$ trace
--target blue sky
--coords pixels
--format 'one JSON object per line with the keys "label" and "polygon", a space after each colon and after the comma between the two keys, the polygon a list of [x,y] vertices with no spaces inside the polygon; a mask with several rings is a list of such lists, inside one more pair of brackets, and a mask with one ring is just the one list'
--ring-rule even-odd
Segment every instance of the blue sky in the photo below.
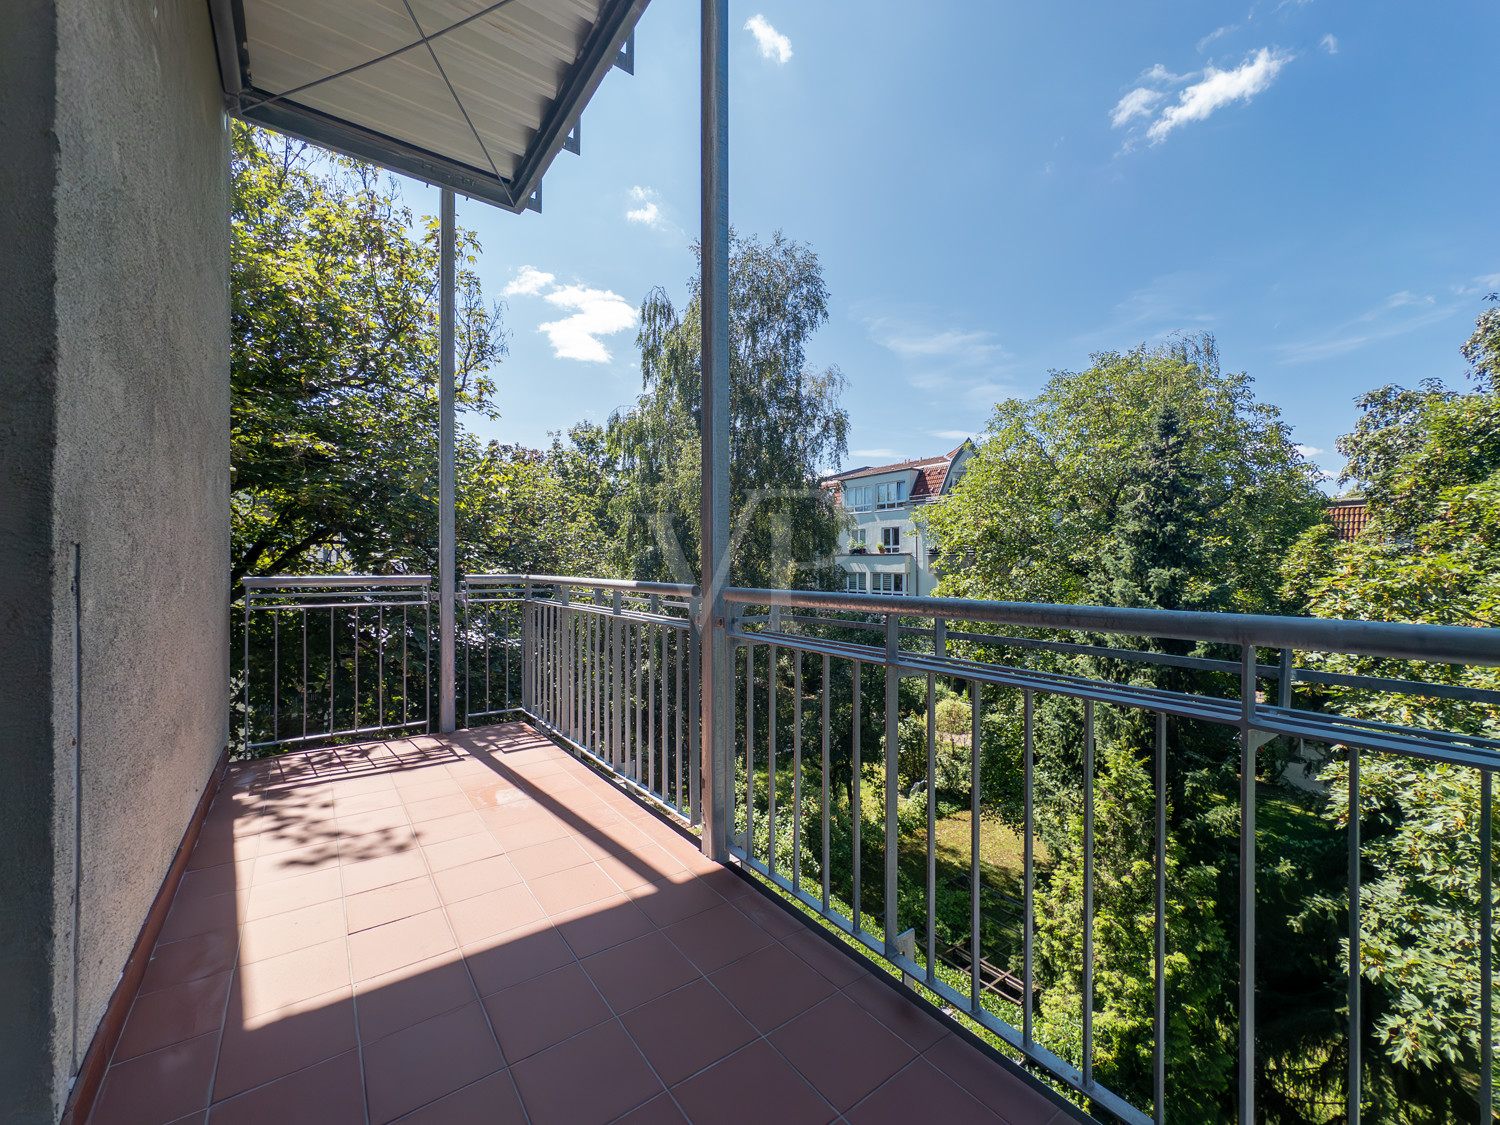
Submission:
{"label": "blue sky", "polygon": [[[823,4],[736,0],[731,6],[731,219],[743,234],[781,230],[819,252],[832,298],[830,322],[812,341],[811,362],[843,368],[852,427],[850,463],[929,455],[983,429],[996,400],[1035,395],[1052,369],[1082,369],[1091,352],[1157,341],[1176,331],[1214,331],[1226,367],[1253,375],[1260,398],[1277,404],[1323,469],[1340,468],[1332,443],[1354,423],[1354,396],[1381,383],[1463,379],[1459,346],[1500,277],[1500,226],[1492,218],[1500,113],[1491,82],[1500,11],[1492,0],[1263,0],[1238,2]],[[544,181],[544,213],[514,216],[461,199],[458,220],[481,233],[486,292],[506,302],[511,356],[497,372],[504,418],[466,422],[483,437],[534,445],[583,417],[601,421],[640,392],[633,314],[652,285],[683,298],[698,221],[698,3],[654,0],[637,29],[635,76],[612,72],[582,117],[582,155],[560,154]],[[411,184],[405,195],[417,209],[435,209],[435,191]]]}

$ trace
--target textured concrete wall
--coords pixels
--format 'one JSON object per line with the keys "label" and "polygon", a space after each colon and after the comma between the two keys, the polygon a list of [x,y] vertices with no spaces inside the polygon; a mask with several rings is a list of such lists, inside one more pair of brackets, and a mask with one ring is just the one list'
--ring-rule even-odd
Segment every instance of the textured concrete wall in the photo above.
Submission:
{"label": "textured concrete wall", "polygon": [[[4,840],[27,849],[24,861],[0,868],[7,957],[14,936],[20,959],[6,966],[27,999],[24,1028],[0,1030],[0,1120],[53,1121],[227,735],[228,374],[227,147],[206,5],[200,0],[26,0],[6,12],[32,44],[22,74],[5,65],[7,112],[14,82],[32,116],[3,122],[7,166],[17,130],[29,165],[4,191],[8,228],[12,199],[38,218],[19,226],[18,268],[0,271],[7,316],[13,299],[31,315],[7,327],[5,385],[27,392],[0,409],[3,474],[16,464],[0,514],[0,732],[27,785],[15,800],[7,777]],[[11,900],[12,879],[26,901]]]}

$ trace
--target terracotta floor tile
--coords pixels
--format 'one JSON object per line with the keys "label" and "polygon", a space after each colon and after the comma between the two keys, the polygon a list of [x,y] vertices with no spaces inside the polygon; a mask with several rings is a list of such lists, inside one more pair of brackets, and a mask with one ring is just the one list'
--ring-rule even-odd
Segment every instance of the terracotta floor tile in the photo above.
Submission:
{"label": "terracotta floor tile", "polygon": [[[398,776],[397,786],[409,810],[414,804],[443,799],[464,797],[461,785],[446,775],[446,771],[440,767],[432,771],[425,770],[411,775],[414,779],[409,782]],[[457,805],[454,811],[468,811],[468,804]],[[438,812],[438,816],[451,815]]]}
{"label": "terracotta floor tile", "polygon": [[788,950],[838,987],[842,988],[867,975],[867,971],[856,958],[810,929],[789,935],[780,941]]}
{"label": "terracotta floor tile", "polygon": [[614,1011],[622,1014],[701,977],[696,967],[660,932],[652,932],[590,957],[581,963]]}
{"label": "terracotta floor tile", "polygon": [[846,1115],[852,1125],[906,1125],[916,1119],[973,1123],[977,1125],[1000,1125],[998,1118],[966,1093],[954,1082],[924,1060],[918,1059],[874,1092]]}
{"label": "terracotta floor tile", "polygon": [[509,782],[492,779],[465,788],[473,809],[477,811],[511,805],[520,805],[529,804],[531,799],[525,792]]}
{"label": "terracotta floor tile", "polygon": [[242,927],[239,958],[241,964],[249,964],[313,945],[343,937],[345,933],[344,904],[340,899],[308,906],[248,922]]}
{"label": "terracotta floor tile", "polygon": [[618,1119],[615,1125],[689,1125],[683,1116],[669,1093],[664,1093]]}
{"label": "terracotta floor tile", "polygon": [[841,1112],[848,1110],[916,1057],[916,1052],[844,995],[834,995],[768,1036],[771,1043]]}
{"label": "terracotta floor tile", "polygon": [[389,973],[359,982],[355,987],[357,1019],[362,1041],[370,1042],[467,1004],[476,999],[476,992],[469,973],[461,957],[447,953],[402,967]]}
{"label": "terracotta floor tile", "polygon": [[667,863],[666,853],[653,847],[654,857],[645,848],[640,852],[623,856],[607,854],[594,857],[594,862],[624,890],[628,892],[647,886],[658,880],[669,878],[681,872],[680,865],[674,868]]}
{"label": "terracotta floor tile", "polygon": [[803,930],[808,924],[759,893],[736,898],[733,905],[772,937],[778,939]]}
{"label": "terracotta floor tile", "polygon": [[489,833],[480,833],[431,844],[422,848],[430,870],[436,872],[500,855],[503,850]]}
{"label": "terracotta floor tile", "polygon": [[199,979],[232,969],[235,963],[238,945],[238,932],[232,927],[212,930],[176,941],[157,943],[144,974],[138,995],[143,995],[178,984]]}
{"label": "terracotta floor tile", "polygon": [[390,972],[401,967],[456,949],[457,945],[447,919],[440,909],[425,912],[348,935],[349,951],[354,981],[361,981]]}
{"label": "terracotta floor tile", "polygon": [[364,1125],[365,1117],[358,1053],[352,1050],[213,1106],[210,1116],[210,1125],[266,1125],[269,1121],[279,1125]]}
{"label": "terracotta floor tile", "polygon": [[591,860],[587,865],[576,867],[528,881],[528,885],[538,901],[549,915],[556,915],[613,898],[621,896],[620,888]]}
{"label": "terracotta floor tile", "polygon": [[212,1032],[109,1067],[88,1125],[163,1125],[208,1106],[210,1084],[219,1041],[218,1029]]}
{"label": "terracotta floor tile", "polygon": [[513,1064],[611,1018],[612,1013],[591,980],[578,964],[571,964],[486,997],[484,1004],[507,1061]]}
{"label": "terracotta floor tile", "polygon": [[337,866],[339,862],[339,850],[336,843],[324,842],[307,847],[295,849],[256,859],[253,874],[254,883],[258,886],[285,879],[295,878],[315,871]]}
{"label": "terracotta floor tile", "polygon": [[414,850],[397,854],[378,857],[346,865],[342,868],[343,890],[346,896],[427,875],[427,870],[420,853]]}
{"label": "terracotta floor tile", "polygon": [[919,1052],[927,1050],[949,1032],[940,1022],[903,997],[883,981],[869,976],[845,987],[844,994],[858,1004]]}
{"label": "terracotta floor tile", "polygon": [[400,854],[415,854],[419,847],[415,831],[409,824],[341,838],[339,847],[341,864],[350,865]]}
{"label": "terracotta floor tile", "polygon": [[242,899],[248,892],[256,860],[248,860],[232,863],[225,863],[212,867],[186,871],[179,885],[174,902],[225,895],[237,895]]}
{"label": "terracotta floor tile", "polygon": [[295,878],[259,885],[252,885],[244,914],[245,922],[340,898],[343,892],[340,871],[336,868],[329,868]]}
{"label": "terracotta floor tile", "polygon": [[503,1061],[478,1001],[437,1016],[364,1046],[364,1061],[370,1125],[382,1125],[503,1068]]}
{"label": "terracotta floor tile", "polygon": [[771,944],[772,938],[729,904],[725,902],[716,908],[692,916],[665,929],[667,935],[702,972],[711,973],[750,953]]}
{"label": "terracotta floor tile", "polygon": [[[500,809],[478,814],[498,843],[508,851],[572,835],[569,827],[557,818],[550,815],[529,815],[523,818],[503,820],[498,819],[508,810]],[[518,806],[525,809],[529,806]]]}
{"label": "terracotta floor tile", "polygon": [[[444,902],[453,903],[521,883],[522,877],[507,855],[492,855],[475,861],[436,872],[434,878],[437,890]],[[462,837],[463,840],[488,840],[487,836]]]}
{"label": "terracotta floor tile", "polygon": [[476,944],[464,946],[462,951],[479,994],[485,996],[574,962],[574,953],[551,922],[523,928]]}
{"label": "terracotta floor tile", "polygon": [[422,822],[415,826],[415,833],[419,842],[424,846],[465,836],[485,832],[486,825],[473,810],[457,814]]}
{"label": "terracotta floor tile", "polygon": [[526,1117],[509,1071],[502,1070],[439,1099],[399,1119],[400,1125],[512,1125],[525,1125]]}
{"label": "terracotta floor tile", "polygon": [[459,942],[464,945],[473,945],[526,926],[532,926],[545,921],[545,914],[525,883],[517,884],[449,904],[446,910]]}
{"label": "terracotta floor tile", "polygon": [[604,1125],[662,1093],[661,1085],[621,1025],[616,1020],[610,1020],[514,1065],[511,1070],[532,1125]]}
{"label": "terracotta floor tile", "polygon": [[475,812],[467,797],[457,785],[453,785],[451,793],[414,800],[408,797],[405,804],[406,810],[412,822],[416,824],[464,813]]}
{"label": "terracotta floor tile", "polygon": [[241,967],[236,971],[234,984],[243,1013],[248,1017],[257,1016],[317,996],[343,988],[351,983],[347,939],[341,938]]}
{"label": "terracotta floor tile", "polygon": [[351,934],[396,920],[439,908],[441,903],[431,878],[420,877],[348,896],[343,902],[347,920],[347,932]]}
{"label": "terracotta floor tile", "polygon": [[136,997],[121,1033],[113,1058],[116,1063],[215,1031],[222,1025],[231,976],[230,972],[221,972],[212,976],[176,985]]}
{"label": "terracotta floor tile", "polygon": [[409,828],[411,823],[404,805],[396,804],[354,813],[338,817],[338,828],[341,836],[350,838],[378,832]]}
{"label": "terracotta floor tile", "polygon": [[758,1036],[756,1031],[711,984],[702,978],[619,1017],[633,1040],[667,1085],[672,1086],[726,1057]]}
{"label": "terracotta floor tile", "polygon": [[528,880],[533,880],[577,867],[590,862],[590,858],[573,837],[564,837],[557,840],[506,851],[507,857],[520,875]]}
{"label": "terracotta floor tile", "polygon": [[403,803],[400,793],[392,786],[365,792],[346,795],[338,793],[335,798],[335,815],[340,818],[346,818],[357,814],[395,807]]}
{"label": "terracotta floor tile", "polygon": [[725,900],[706,883],[694,876],[683,874],[670,877],[630,891],[630,897],[657,925],[665,927],[724,904]]}
{"label": "terracotta floor tile", "polygon": [[[780,1125],[826,1125],[836,1117],[835,1110],[783,1059],[764,1040],[758,1040],[727,1059],[674,1087],[672,1093],[693,1125],[758,1125],[773,1121]],[[910,1121],[948,1125],[942,1118],[918,1116]]]}
{"label": "terracotta floor tile", "polygon": [[714,973],[710,979],[751,1023],[764,1033],[773,1030],[832,995],[836,990],[832,984],[779,944],[774,944],[753,953]]}
{"label": "terracotta floor tile", "polygon": [[655,930],[655,924],[628,898],[622,896],[603,909],[593,905],[553,916],[552,921],[578,958],[584,958]]}
{"label": "terracotta floor tile", "polygon": [[258,856],[266,856],[336,840],[339,835],[332,813],[331,802],[327,810],[299,810],[299,816],[281,819],[266,817],[262,819],[263,829],[259,836]]}
{"label": "terracotta floor tile", "polygon": [[351,989],[347,987],[255,1018],[245,1019],[233,1004],[225,1026],[213,1091],[214,1101],[220,1101],[325,1060],[358,1046]]}
{"label": "terracotta floor tile", "polygon": [[1053,1120],[1064,1121],[1069,1118],[1057,1116],[1061,1107],[1004,1064],[996,1061],[956,1035],[950,1033],[929,1049],[923,1057],[978,1101],[1011,1125],[1045,1125]]}
{"label": "terracotta floor tile", "polygon": [[175,942],[182,939],[215,931],[237,932],[239,909],[237,895],[231,893],[197,898],[175,898],[158,940],[165,942]]}

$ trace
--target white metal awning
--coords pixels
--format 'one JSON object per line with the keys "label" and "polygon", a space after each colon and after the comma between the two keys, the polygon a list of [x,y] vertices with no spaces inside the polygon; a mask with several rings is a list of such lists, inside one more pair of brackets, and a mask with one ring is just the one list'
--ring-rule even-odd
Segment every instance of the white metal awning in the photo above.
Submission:
{"label": "white metal awning", "polygon": [[559,150],[578,151],[578,116],[612,66],[632,70],[632,30],[649,0],[209,0],[228,111],[241,118],[516,211],[540,208],[540,180]]}

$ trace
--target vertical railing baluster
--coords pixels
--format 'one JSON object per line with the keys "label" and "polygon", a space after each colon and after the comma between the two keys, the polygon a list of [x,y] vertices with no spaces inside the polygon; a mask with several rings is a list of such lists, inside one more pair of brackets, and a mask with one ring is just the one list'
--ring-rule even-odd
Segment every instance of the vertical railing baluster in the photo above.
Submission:
{"label": "vertical railing baluster", "polygon": [[[701,765],[701,744],[702,712],[700,696],[702,626],[704,609],[701,597],[690,600],[689,611],[687,666],[688,700],[686,718],[689,738],[688,795],[691,822],[695,827],[702,822],[702,809],[703,780]],[[728,699],[733,699],[733,690],[726,693]],[[732,674],[732,664],[723,674]]]}
{"label": "vertical railing baluster", "polygon": [[753,860],[754,844],[754,810],[753,789],[755,776],[754,771],[754,740],[755,722],[754,699],[754,646],[747,640],[744,645],[746,656],[746,677],[745,696],[746,718],[745,767],[744,795],[746,812],[745,853],[747,860]]}
{"label": "vertical railing baluster", "polygon": [[431,680],[430,673],[432,632],[430,588],[424,588],[423,593],[424,623],[424,633],[425,637],[423,649],[424,659],[424,676],[423,680],[424,708],[423,723],[430,734],[431,726]]}
{"label": "vertical railing baluster", "polygon": [[383,730],[385,726],[384,719],[384,658],[385,648],[384,603],[379,606],[377,617],[377,657],[378,711],[377,720],[379,728]]}
{"label": "vertical railing baluster", "polygon": [[768,843],[767,858],[768,870],[774,878],[776,871],[776,860],[777,736],[777,646],[772,644],[767,646],[768,663],[768,711],[767,726],[768,730],[767,811]]}
{"label": "vertical railing baluster", "polygon": [[632,674],[633,694],[634,730],[630,777],[638,783],[642,781],[642,741],[643,719],[642,683],[643,657],[642,634],[643,625],[637,621],[632,628],[633,639],[631,648],[633,661]]}
{"label": "vertical railing baluster", "polygon": [[852,746],[853,767],[852,784],[852,892],[853,932],[857,934],[863,931],[861,893],[862,848],[861,841],[862,813],[861,724],[861,661],[855,660],[852,667],[853,690],[853,723]]}
{"label": "vertical railing baluster", "polygon": [[897,664],[899,648],[898,620],[894,614],[885,614],[885,777],[884,810],[885,814],[883,895],[884,899],[884,940],[886,957],[892,957],[896,951],[896,938],[898,934],[898,834],[896,817],[899,801],[899,675]]}
{"label": "vertical railing baluster", "polygon": [[327,733],[331,735],[336,728],[335,721],[335,644],[336,636],[335,607],[331,602],[329,610],[330,623],[329,630],[330,643],[329,648],[329,670],[328,675],[330,704],[328,714]]}
{"label": "vertical railing baluster", "polygon": [[821,829],[821,883],[822,907],[825,913],[830,909],[830,848],[831,836],[830,813],[830,755],[831,667],[830,657],[826,654],[822,656],[821,703],[821,802],[820,807]]}
{"label": "vertical railing baluster", "polygon": [[1033,692],[1026,688],[1023,692],[1023,788],[1024,792],[1023,829],[1023,904],[1024,922],[1023,945],[1023,1045],[1029,1051],[1033,1045],[1034,945],[1034,778],[1033,757],[1034,713]]}
{"label": "vertical railing baluster", "polygon": [[1350,746],[1348,753],[1348,880],[1348,963],[1347,1000],[1349,1011],[1349,1051],[1347,1109],[1347,1125],[1359,1125],[1361,1113],[1362,1071],[1361,1010],[1361,839],[1360,750]]}
{"label": "vertical railing baluster", "polygon": [[928,984],[936,983],[935,917],[936,883],[935,838],[936,821],[935,778],[936,728],[935,721],[935,677],[929,672],[927,678],[927,737],[926,805],[927,809],[926,872],[926,937],[925,948]]}
{"label": "vertical railing baluster", "polygon": [[613,745],[611,761],[616,770],[623,772],[625,748],[626,716],[624,709],[624,686],[625,668],[623,606],[622,593],[616,589],[613,593],[613,612],[611,634],[613,649],[613,681],[612,712],[613,718],[612,733]]}
{"label": "vertical railing baluster", "polygon": [[243,670],[244,674],[243,705],[243,750],[248,756],[252,738],[250,721],[251,713],[251,681],[250,642],[250,627],[251,605],[254,592],[247,588],[244,594],[243,621]]}
{"label": "vertical railing baluster", "polygon": [[982,695],[980,681],[971,681],[970,695],[971,705],[971,861],[970,865],[971,907],[971,982],[970,1009],[976,1013],[981,1009],[981,976],[980,972],[982,953],[980,876],[979,859],[981,852],[981,759],[980,744]]}
{"label": "vertical railing baluster", "polygon": [[1085,700],[1084,788],[1084,846],[1083,901],[1082,1020],[1083,1084],[1087,1089],[1093,1082],[1094,924],[1094,772],[1094,700]]}
{"label": "vertical railing baluster", "polygon": [[1154,970],[1154,1032],[1153,1075],[1154,1119],[1157,1125],[1165,1125],[1166,1008],[1165,966],[1166,956],[1166,861],[1167,793],[1166,751],[1167,717],[1164,711],[1156,714],[1155,753],[1154,757],[1156,800],[1154,864],[1155,868]]}
{"label": "vertical railing baluster", "polygon": [[360,627],[359,623],[360,613],[360,606],[356,603],[351,605],[353,649],[353,720],[350,728],[357,733],[360,728]]}
{"label": "vertical railing baluster", "polygon": [[647,678],[647,755],[648,759],[647,778],[647,788],[655,793],[656,786],[656,648],[655,625],[648,625],[646,631],[647,648],[649,660]]}
{"label": "vertical railing baluster", "polygon": [[802,674],[803,652],[793,648],[789,653],[793,667],[793,788],[792,837],[792,880],[794,890],[800,891],[802,862],[801,847],[803,828],[802,805],[802,772],[801,767],[802,745]]}
{"label": "vertical railing baluster", "polygon": [[272,672],[273,720],[271,735],[272,741],[279,741],[280,737],[279,716],[279,626],[281,606],[278,604],[273,606],[273,659]]}
{"label": "vertical railing baluster", "polygon": [[1255,789],[1256,751],[1254,740],[1256,651],[1253,645],[1243,644],[1241,663],[1241,719],[1239,724],[1241,739],[1240,790],[1241,817],[1239,851],[1240,960],[1241,974],[1239,993],[1240,1027],[1238,1092],[1239,1118],[1242,1125],[1254,1125],[1255,1117],[1255,937],[1256,793]]}
{"label": "vertical railing baluster", "polygon": [[1493,1071],[1494,1063],[1493,994],[1493,955],[1492,818],[1492,773],[1483,768],[1480,772],[1480,816],[1479,831],[1480,853],[1480,942],[1479,946],[1480,996],[1480,1120],[1487,1125],[1493,1120]]}
{"label": "vertical railing baluster", "polygon": [[686,634],[680,630],[673,630],[671,645],[675,670],[674,695],[675,709],[674,774],[674,806],[680,811],[684,808],[683,793],[685,768],[684,747],[684,718],[687,708],[683,696],[683,653]]}
{"label": "vertical railing baluster", "polygon": [[[309,630],[308,611],[304,606],[300,612],[302,633],[302,681],[301,685],[302,705],[302,734],[305,742],[308,731],[309,686],[308,680],[309,650]],[[404,669],[405,651],[403,647],[403,669]],[[403,701],[405,697],[405,690],[403,686]],[[403,615],[407,612],[403,608]]]}

